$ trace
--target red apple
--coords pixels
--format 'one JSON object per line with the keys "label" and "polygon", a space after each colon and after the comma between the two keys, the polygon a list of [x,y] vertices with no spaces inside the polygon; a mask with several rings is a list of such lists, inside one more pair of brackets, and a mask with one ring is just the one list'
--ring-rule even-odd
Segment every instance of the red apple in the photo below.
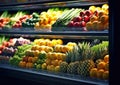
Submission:
{"label": "red apple", "polygon": [[90,10],[86,10],[85,13],[85,15],[89,16],[88,17],[92,15],[92,12]]}
{"label": "red apple", "polygon": [[82,19],[83,18],[79,16],[77,17],[76,18],[76,22],[80,22]]}
{"label": "red apple", "polygon": [[75,17],[71,20],[75,22],[80,22],[82,19],[82,17],[78,16],[79,17]]}
{"label": "red apple", "polygon": [[86,13],[82,11],[81,13],[80,11],[80,15],[82,18],[85,14]]}
{"label": "red apple", "polygon": [[80,25],[81,27],[85,27],[86,26],[86,22],[85,21],[81,21]]}
{"label": "red apple", "polygon": [[67,26],[69,27],[73,27],[74,26],[74,22],[72,21],[70,21]]}
{"label": "red apple", "polygon": [[80,27],[80,22],[75,22],[74,25],[76,27]]}
{"label": "red apple", "polygon": [[22,22],[20,21],[15,22],[18,24]]}
{"label": "red apple", "polygon": [[84,19],[85,23],[86,22],[90,21],[90,16],[89,18],[86,14],[83,19]]}

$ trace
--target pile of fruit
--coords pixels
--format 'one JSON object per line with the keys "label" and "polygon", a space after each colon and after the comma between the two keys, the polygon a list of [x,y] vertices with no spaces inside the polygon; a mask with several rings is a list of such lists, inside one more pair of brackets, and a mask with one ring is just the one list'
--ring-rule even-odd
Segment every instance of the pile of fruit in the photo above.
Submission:
{"label": "pile of fruit", "polygon": [[90,77],[95,78],[104,79],[108,79],[109,77],[109,55],[105,55],[103,59],[100,59],[96,60],[96,66],[90,70]]}
{"label": "pile of fruit", "polygon": [[34,28],[36,22],[38,22],[40,20],[39,15],[38,13],[34,12],[33,12],[28,19],[24,20],[26,21],[22,23],[22,27],[25,28]]}
{"label": "pile of fruit", "polygon": [[[87,76],[94,78],[103,79],[107,80],[109,77],[109,64],[108,45],[109,45],[108,41],[94,42],[88,43],[90,42],[81,42],[77,43],[73,42],[69,42],[66,44],[64,44],[63,40],[59,39],[51,39],[53,40],[41,38],[42,39],[35,39],[32,43],[29,39],[25,39],[21,37],[19,38],[14,38],[6,41],[10,43],[11,46],[9,46],[5,47],[2,51],[5,53],[3,54],[12,54],[13,57],[2,59],[8,61],[9,58],[9,63],[14,66],[18,66],[18,67],[31,69],[33,68],[39,70],[45,70],[55,72],[59,72],[72,74],[84,76],[89,77]],[[4,36],[2,36],[1,41],[2,45],[6,44],[5,43],[4,39],[6,40]],[[14,48],[15,46],[16,50]]]}
{"label": "pile of fruit", "polygon": [[9,29],[13,28],[32,28],[38,31],[50,31],[63,30],[61,31],[67,30],[67,31],[71,30],[80,31],[89,31],[93,30],[96,31],[108,30],[109,26],[109,8],[108,4],[104,4],[100,7],[94,6],[90,6],[89,9],[75,8],[67,9],[69,8],[51,8],[46,11],[41,12],[40,14],[36,12],[31,13],[33,14],[28,14],[28,12],[19,11],[14,15],[12,15],[8,14],[8,11],[3,12],[0,18],[0,27],[1,29],[5,28]]}
{"label": "pile of fruit", "polygon": [[[18,12],[9,18],[9,22],[5,24],[6,25],[2,28],[5,29],[17,28],[21,28],[22,27],[21,23],[28,17],[26,17],[27,15],[26,14],[26,12],[20,11],[18,11]],[[25,17],[24,15],[26,15]],[[23,19],[23,15],[24,17]],[[8,17],[8,14],[7,15]]]}
{"label": "pile of fruit", "polygon": [[107,30],[109,27],[109,6],[107,4],[103,4],[105,5],[102,5],[101,9],[100,7],[90,6],[89,9],[92,13],[93,11],[93,14],[90,19],[90,21],[86,23],[86,26],[87,30],[99,30],[99,31],[103,30]]}
{"label": "pile of fruit", "polygon": [[6,47],[10,46],[11,44],[11,42],[10,44],[11,40],[10,41],[9,43],[8,39],[9,41],[9,38],[4,36],[0,36],[0,54],[2,54],[2,52],[5,48]]}
{"label": "pile of fruit", "polygon": [[47,12],[41,12],[40,17],[39,23],[38,21],[35,25],[35,29],[37,30],[46,31],[51,31],[52,25],[55,23],[59,16],[61,16],[62,13],[68,9],[66,9],[52,8],[50,10],[49,8]]}
{"label": "pile of fruit", "polygon": [[[102,48],[98,46],[97,47],[96,49],[99,53],[96,57],[95,53],[96,55],[96,51],[93,51],[92,46],[91,48],[90,43],[85,42],[81,43],[77,43],[79,44],[73,48],[73,50],[66,53],[66,60],[60,63],[60,72],[62,72],[72,74],[77,74],[82,76],[86,76],[86,77],[88,76],[96,78],[103,79],[107,80],[109,77],[109,68],[108,70],[109,66],[108,68],[109,63],[108,50],[108,43],[109,42],[105,41],[99,44],[105,48]],[[103,51],[107,50],[106,51],[107,51],[107,52],[105,52],[103,55]],[[101,75],[101,71],[102,69],[102,72],[106,72],[102,74]],[[98,73],[95,74],[94,72],[96,71],[96,72],[98,71]],[[103,60],[106,62],[102,62]],[[106,42],[107,44],[105,44]],[[96,68],[97,70],[95,70]],[[99,71],[100,69],[100,73]],[[98,49],[100,50],[97,50]],[[101,58],[101,61],[100,60]]]}
{"label": "pile of fruit", "polygon": [[0,29],[2,29],[10,20],[10,16],[12,15],[8,15],[8,11],[4,11],[1,15],[0,18]]}
{"label": "pile of fruit", "polygon": [[25,56],[25,52],[30,49],[31,49],[32,45],[30,44],[31,45],[27,44],[25,44],[21,46],[17,46],[17,50],[12,58],[11,56],[9,61],[10,63],[10,64],[15,66],[19,66],[19,62],[23,59],[21,58]]}
{"label": "pile of fruit", "polygon": [[68,24],[71,19],[72,21],[72,18],[79,15],[80,14],[78,13],[84,9],[73,8],[71,9],[63,12],[63,13],[56,21],[53,25],[53,27],[64,27]]}
{"label": "pile of fruit", "polygon": [[84,42],[77,43],[71,42],[69,42],[65,45],[63,45],[63,41],[60,39],[52,39],[54,40],[46,39],[35,39],[33,43],[31,44],[27,44],[20,46],[18,46],[18,50],[16,51],[14,56],[10,58],[10,63],[13,65],[18,66],[22,68],[30,68],[28,69],[34,68],[38,70],[43,69],[41,70],[46,70],[54,72],[60,72],[72,74],[75,74],[83,76],[88,76],[93,78],[103,79],[107,80],[109,77],[109,64],[108,45],[108,41],[103,41],[93,45],[92,43]]}

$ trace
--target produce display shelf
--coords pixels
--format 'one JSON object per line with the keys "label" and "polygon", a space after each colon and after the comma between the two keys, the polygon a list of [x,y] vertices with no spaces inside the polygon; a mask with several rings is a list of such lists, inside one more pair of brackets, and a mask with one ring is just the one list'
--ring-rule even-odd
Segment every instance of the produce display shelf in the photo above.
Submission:
{"label": "produce display shelf", "polygon": [[34,31],[36,30],[32,31],[21,31],[23,30],[19,31],[13,30],[15,31],[11,30],[12,31],[7,31],[1,30],[0,33],[1,35],[16,36],[31,37],[40,37],[55,38],[67,38],[65,39],[69,38],[68,39],[72,38],[77,39],[83,38],[84,39],[96,39],[94,38],[103,39],[108,39],[109,33],[108,31],[58,31],[46,32]]}
{"label": "produce display shelf", "polygon": [[[79,75],[75,75],[62,73],[55,73],[43,70],[40,70],[38,71],[34,69],[25,69],[16,67],[6,64],[0,64],[0,72],[1,70],[0,74],[2,71],[2,75],[7,75],[19,78],[30,80],[37,82],[44,83],[52,85],[56,83],[58,84],[56,85],[65,85],[63,84],[72,85],[78,85],[82,84],[80,85],[84,85],[88,84],[86,85],[92,85],[90,84],[95,85],[108,85],[109,83],[109,81],[107,80],[93,79],[95,78],[84,77]],[[46,81],[48,82],[45,82]]]}
{"label": "produce display shelf", "polygon": [[19,4],[13,5],[7,5],[9,6],[5,5],[0,5],[0,9],[1,11],[8,10],[12,11],[13,9],[13,11],[16,10],[29,10],[38,9],[42,9],[54,7],[76,7],[85,6],[96,5],[100,5],[108,3],[109,2],[90,2],[86,1],[80,2],[82,1],[77,2],[79,1],[75,2],[71,2],[70,1],[66,2],[54,2],[50,3],[52,2],[48,3],[37,3],[25,4],[21,4],[17,5]]}

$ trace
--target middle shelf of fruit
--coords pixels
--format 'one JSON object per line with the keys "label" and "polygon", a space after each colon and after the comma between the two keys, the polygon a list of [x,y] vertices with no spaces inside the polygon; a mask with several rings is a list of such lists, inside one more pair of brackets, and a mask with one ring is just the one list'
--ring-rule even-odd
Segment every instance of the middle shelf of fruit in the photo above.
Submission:
{"label": "middle shelf of fruit", "polygon": [[[95,39],[90,41],[88,40],[81,40],[74,42],[71,40],[65,42],[65,40],[59,39],[43,39],[45,38],[36,39],[32,40],[23,38],[22,37],[18,38],[10,38],[5,36],[1,36],[0,39],[0,61],[1,65],[5,66],[5,69],[8,64],[8,68],[12,68],[10,69],[16,70],[20,68],[22,72],[23,71],[28,71],[23,69],[26,69],[36,71],[36,70],[40,72],[40,74],[45,71],[50,75],[49,73],[51,73],[55,74],[59,76],[60,74],[60,77],[62,73],[65,73],[65,75],[63,76],[70,75],[66,77],[71,77],[70,73],[71,75],[72,73],[76,80],[82,81],[80,80],[82,77],[84,81],[89,81],[89,80],[94,83],[108,83],[109,69],[109,59],[108,48],[109,42],[107,41]],[[9,63],[11,66],[9,67]],[[16,69],[14,68],[15,66],[16,68]],[[81,78],[79,79],[76,78]],[[85,80],[84,78],[85,76]],[[93,81],[92,79],[93,77]]]}

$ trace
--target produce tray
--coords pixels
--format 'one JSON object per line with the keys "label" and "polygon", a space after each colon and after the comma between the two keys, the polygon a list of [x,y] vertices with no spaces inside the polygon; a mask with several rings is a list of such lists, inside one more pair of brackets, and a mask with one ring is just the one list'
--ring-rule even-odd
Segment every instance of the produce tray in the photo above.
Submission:
{"label": "produce tray", "polygon": [[[108,30],[100,31],[77,31],[81,29],[75,30],[66,30],[66,28],[63,28],[62,27],[59,29],[60,28],[56,29],[55,27],[56,30],[53,29],[52,31],[48,31],[48,32],[38,30],[34,30],[34,28],[22,28],[12,29],[8,29],[0,30],[0,34],[27,34],[34,35],[32,34],[36,35],[39,34],[44,35],[48,35],[46,34],[51,35],[77,35],[81,36],[79,35],[84,36],[89,36],[87,35],[94,36],[108,36],[109,32]],[[69,29],[68,27],[67,29]],[[62,30],[64,29],[64,31]]]}
{"label": "produce tray", "polygon": [[[87,31],[86,27],[52,27],[52,31]],[[99,32],[109,31],[107,30],[90,30],[93,31],[101,31]],[[89,31],[88,30],[88,32],[89,32]]]}
{"label": "produce tray", "polygon": [[[38,82],[43,82],[40,80],[44,80],[44,83],[50,83],[50,85],[57,83],[60,83],[57,85],[65,85],[63,84],[72,85],[80,85],[80,84],[84,85],[88,84],[87,85],[91,84],[89,85],[93,84],[91,85],[95,84],[93,85],[109,85],[109,81],[107,80],[103,80],[87,77],[82,77],[84,76],[70,74],[64,73],[55,73],[48,71],[42,70],[38,70],[40,71],[33,69],[26,69],[20,68],[6,64],[0,64],[0,69],[3,69],[5,74],[7,71],[7,75],[20,78],[25,79],[26,79]],[[46,81],[48,82],[45,82]]]}

